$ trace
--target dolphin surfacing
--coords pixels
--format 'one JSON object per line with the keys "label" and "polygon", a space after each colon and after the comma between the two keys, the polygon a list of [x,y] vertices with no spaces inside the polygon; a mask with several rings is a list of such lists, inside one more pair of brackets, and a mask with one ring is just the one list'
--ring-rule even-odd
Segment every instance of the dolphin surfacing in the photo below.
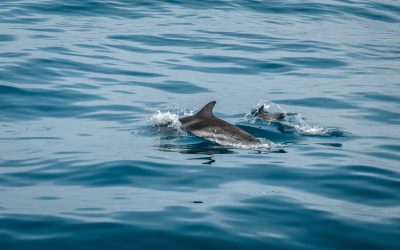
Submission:
{"label": "dolphin surfacing", "polygon": [[268,143],[253,136],[247,132],[240,128],[216,117],[213,115],[212,110],[216,103],[216,101],[211,101],[202,108],[196,115],[184,117],[179,119],[182,125],[182,128],[199,137],[212,141],[216,142],[223,145],[236,145],[255,146]]}
{"label": "dolphin surfacing", "polygon": [[264,105],[260,106],[256,112],[255,110],[255,117],[262,119],[260,120],[271,121],[278,121],[283,119],[284,117],[285,119],[285,114],[283,113],[277,112],[279,113],[269,113],[269,112],[264,110]]}

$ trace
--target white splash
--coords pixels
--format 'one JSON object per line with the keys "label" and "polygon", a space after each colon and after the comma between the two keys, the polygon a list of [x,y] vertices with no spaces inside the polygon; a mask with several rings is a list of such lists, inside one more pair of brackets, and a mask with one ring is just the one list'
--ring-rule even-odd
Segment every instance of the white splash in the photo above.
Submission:
{"label": "white splash", "polygon": [[260,100],[256,105],[252,107],[251,111],[245,115],[245,119],[252,123],[256,123],[259,119],[254,116],[254,112],[258,110],[258,108],[264,105],[264,109],[269,112],[272,113],[280,112],[285,114],[285,118],[280,121],[274,121],[283,126],[284,132],[293,133],[297,133],[302,135],[317,136],[343,136],[345,133],[337,129],[331,128],[323,127],[306,122],[304,118],[302,118],[301,114],[288,111],[286,111],[277,104],[270,101],[264,100]]}
{"label": "white splash", "polygon": [[155,110],[155,112],[152,116],[149,121],[157,126],[166,126],[171,127],[176,129],[180,129],[181,125],[180,121],[179,123],[179,118],[178,114],[173,113],[169,111],[165,112],[161,112],[160,110]]}
{"label": "white splash", "polygon": [[158,132],[164,131],[165,128],[169,128],[175,130],[182,136],[188,136],[188,133],[183,130],[182,129],[181,124],[179,120],[179,117],[183,117],[193,115],[196,110],[197,109],[189,110],[183,109],[176,107],[174,108],[170,108],[169,107],[167,111],[162,111],[158,109],[156,109],[150,110],[154,113],[153,114],[147,122],[152,124],[152,125],[156,130]]}

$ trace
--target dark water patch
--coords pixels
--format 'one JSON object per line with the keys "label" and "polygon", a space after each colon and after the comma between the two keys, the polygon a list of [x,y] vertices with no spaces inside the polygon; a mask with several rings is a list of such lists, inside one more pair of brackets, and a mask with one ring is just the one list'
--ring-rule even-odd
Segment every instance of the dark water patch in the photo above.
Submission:
{"label": "dark water patch", "polygon": [[62,151],[54,153],[57,155],[57,154],[60,155],[69,155],[82,154],[86,154],[90,152],[84,151]]}
{"label": "dark water patch", "polygon": [[307,4],[297,3],[284,3],[277,1],[259,2],[261,1],[240,1],[241,6],[257,12],[285,15],[286,14],[303,16],[304,17],[313,19],[322,19],[322,18],[330,15],[337,14],[337,11],[329,7],[333,6],[331,5],[319,3],[312,3],[308,2]]}
{"label": "dark water patch", "polygon": [[16,37],[12,35],[4,34],[0,34],[0,42],[6,42],[15,41],[16,39]]}
{"label": "dark water patch", "polygon": [[259,69],[259,73],[266,72],[280,73],[284,73],[292,71],[294,69],[290,65],[281,63],[267,62],[261,62],[263,63],[259,63],[252,66],[255,68],[257,68]]}
{"label": "dark water patch", "polygon": [[117,90],[113,91],[115,93],[119,93],[129,95],[133,95],[136,93],[134,92],[122,90]]}
{"label": "dark water patch", "polygon": [[204,73],[217,74],[231,74],[248,75],[253,74],[252,72],[245,68],[241,67],[207,67],[193,66],[178,64],[168,63],[164,63],[162,64],[168,65],[169,68],[175,70],[188,71],[186,70]]}
{"label": "dark water patch", "polygon": [[29,167],[34,165],[38,163],[43,163],[42,159],[38,158],[28,158],[21,160],[3,160],[0,156],[0,162],[2,167]]}
{"label": "dark water patch", "polygon": [[31,37],[35,39],[55,39],[55,36],[45,35],[41,34],[39,35],[32,35]]}
{"label": "dark water patch", "polygon": [[116,196],[118,197],[114,197],[111,199],[116,200],[130,200],[130,198],[126,197],[120,197]]}
{"label": "dark water patch", "polygon": [[[185,248],[212,249],[218,249],[225,248],[234,249],[255,248],[259,249],[264,248],[283,249],[277,240],[265,239],[257,239],[239,234],[202,219],[206,215],[181,207],[169,207],[165,211],[149,212],[129,212],[113,214],[117,222],[90,222],[58,216],[51,216],[29,215],[24,216],[10,215],[0,220],[4,229],[1,234],[2,246],[15,249],[45,249],[57,246],[57,249],[125,249],[133,246],[140,249],[161,249],[167,245],[173,249]],[[18,229],[24,228],[23,235]],[[187,221],[193,217],[194,221]],[[7,237],[11,234],[15,237]]]}
{"label": "dark water patch", "polygon": [[219,74],[242,75],[248,75],[261,74],[267,72],[277,73],[288,72],[293,69],[288,65],[277,63],[261,63],[254,65],[246,67],[246,65],[238,66],[220,66],[216,67],[204,66],[193,66],[174,63],[158,62],[161,64],[165,64],[171,69],[185,71],[193,71],[202,73],[215,74]]}
{"label": "dark water patch", "polygon": [[361,114],[360,116],[368,120],[381,123],[393,124],[396,125],[400,124],[400,113],[395,110],[387,110],[379,108],[364,108],[360,110],[368,114]]}
{"label": "dark water patch", "polygon": [[73,54],[73,51],[65,47],[57,46],[47,46],[49,47],[44,47],[39,49],[41,50],[49,52],[59,53],[66,54]]}
{"label": "dark water patch", "polygon": [[[74,90],[69,90],[65,89],[61,90],[24,89],[0,85],[0,113],[3,121],[9,120],[32,119],[38,119],[44,117],[73,117],[100,120],[118,120],[126,122],[134,117],[133,114],[134,111],[140,111],[140,109],[129,106],[121,105],[78,105],[77,102],[86,102],[96,100],[105,100],[105,98],[97,95],[88,94]],[[103,112],[107,112],[102,114],[95,114],[95,112]],[[127,112],[123,114],[114,113],[116,112]],[[35,102],[31,102],[32,98],[34,98]]]}
{"label": "dark water patch", "polygon": [[[90,58],[113,61],[115,60],[115,58],[105,55],[90,55],[86,54],[86,55],[79,53],[64,47],[55,46],[52,46],[48,47],[40,48],[40,50],[41,50],[57,54],[58,55],[67,55],[81,57],[86,58]],[[108,51],[104,51],[102,52],[109,53],[109,51]]]}
{"label": "dark water patch", "polygon": [[81,211],[104,211],[104,208],[94,207],[87,207],[83,208],[78,208],[74,210]]}
{"label": "dark water patch", "polygon": [[134,2],[125,3],[123,2],[107,2],[91,0],[82,2],[82,1],[73,0],[73,1],[64,2],[62,1],[48,2],[26,3],[23,6],[24,9],[38,13],[46,15],[56,15],[79,16],[87,17],[88,16],[95,16],[112,17],[132,19],[138,19],[143,18],[149,16],[149,15],[139,9],[135,9],[134,7],[138,7],[138,4]]}
{"label": "dark water patch", "polygon": [[101,50],[106,49],[106,47],[98,44],[75,44],[73,45],[81,48],[96,49]]}
{"label": "dark water patch", "polygon": [[[56,70],[51,69],[42,67],[38,64],[34,64],[29,62],[22,62],[24,63],[13,64],[15,65],[3,66],[0,70],[0,79],[4,82],[20,83],[39,84],[46,84],[66,76]],[[24,72],[24,74],[20,74],[17,72]]]}
{"label": "dark water patch", "polygon": [[59,55],[70,55],[75,56],[92,57],[90,56],[85,56],[81,54],[76,53],[73,51],[65,47],[55,46],[48,46],[50,47],[46,47],[40,48],[40,50],[53,53]]}
{"label": "dark water patch", "polygon": [[387,94],[372,92],[359,92],[357,93],[352,93],[354,94],[359,98],[367,99],[372,100],[384,102],[391,102],[396,104],[400,104],[400,96],[399,96],[394,93]]}
{"label": "dark water patch", "polygon": [[0,57],[13,58],[24,57],[30,55],[30,53],[24,52],[7,52],[3,53],[0,53]]}
{"label": "dark water patch", "polygon": [[258,74],[264,71],[269,72],[286,72],[291,70],[291,66],[287,64],[283,64],[279,62],[272,61],[266,61],[247,58],[241,57],[223,56],[209,55],[203,55],[199,54],[188,57],[191,59],[199,62],[219,64],[222,63],[229,63],[234,64],[240,67],[246,67],[249,72],[254,71],[255,74],[258,68],[259,69]]}
{"label": "dark water patch", "polygon": [[90,218],[94,218],[99,219],[103,218],[107,216],[107,213],[101,213],[97,211],[92,211],[88,212],[82,211],[78,211],[80,212],[66,212],[60,213],[60,215],[65,216],[71,216],[75,217],[88,219]]}
{"label": "dark water patch", "polygon": [[39,200],[43,200],[47,201],[45,200],[49,201],[53,200],[57,200],[61,199],[60,197],[48,196],[39,196],[41,197],[36,197],[35,199]]}
{"label": "dark water patch", "polygon": [[42,32],[57,33],[61,33],[66,31],[62,29],[52,28],[25,28],[25,30],[35,31]]}
{"label": "dark water patch", "polygon": [[[161,142],[158,146],[158,150],[165,152],[177,152],[185,154],[201,155],[205,155],[228,154],[234,154],[235,152],[227,147],[222,146],[208,141],[199,142],[195,141],[190,141],[186,143],[181,143],[173,142],[175,143],[167,142]],[[206,163],[213,163],[212,159],[206,158],[208,159],[200,158],[191,158],[197,160],[207,160]],[[168,139],[167,137],[163,139]]]}
{"label": "dark water patch", "polygon": [[37,24],[42,23],[48,20],[47,18],[39,17],[24,17],[12,15],[8,15],[12,17],[5,17],[7,16],[0,17],[1,22],[3,23],[20,24],[33,25]]}
{"label": "dark water patch", "polygon": [[240,5],[251,10],[268,14],[290,15],[294,15],[313,20],[323,20],[339,18],[347,18],[360,17],[371,20],[386,22],[392,22],[396,23],[400,21],[392,15],[388,15],[387,13],[377,11],[372,8],[367,8],[364,5],[351,3],[351,4],[336,4],[312,3],[308,2],[307,4],[301,3],[284,3],[272,1],[267,2],[253,1],[240,3],[242,4]]}
{"label": "dark water patch", "polygon": [[1,101],[4,106],[8,103],[18,103],[22,104],[31,103],[27,100],[22,99],[20,98],[25,98],[30,99],[33,95],[35,98],[35,102],[41,103],[42,102],[50,102],[57,105],[57,102],[62,102],[63,100],[78,101],[82,102],[83,101],[102,100],[106,100],[102,96],[87,94],[82,92],[71,90],[64,90],[62,91],[33,88],[29,89],[25,88],[19,88],[10,86],[0,85],[0,93],[2,96]]}
{"label": "dark water patch", "polygon": [[106,83],[106,85],[112,85],[119,84],[120,82],[120,81],[114,78],[102,77],[89,77],[89,79],[94,80],[96,82]]}
{"label": "dark water patch", "polygon": [[340,60],[334,59],[323,58],[303,57],[299,57],[291,58],[288,57],[280,59],[288,63],[290,63],[302,66],[306,66],[308,68],[320,68],[324,69],[331,68],[341,67],[346,65],[346,63]]}
{"label": "dark water patch", "polygon": [[381,148],[383,149],[392,151],[398,153],[400,152],[400,145],[388,144],[382,144],[384,145],[380,145],[376,147]]}
{"label": "dark water patch", "polygon": [[[281,51],[302,52],[315,52],[328,51],[332,51],[336,52],[340,50],[335,47],[331,44],[318,41],[306,40],[302,41],[294,41],[286,42],[282,43],[282,41],[277,41],[274,45],[275,48]],[[321,59],[319,58],[308,58],[308,60],[314,60],[315,63],[315,61]]]}
{"label": "dark water patch", "polygon": [[173,34],[164,34],[159,36],[139,35],[113,35],[106,37],[110,39],[128,41],[142,44],[147,46],[154,47],[187,47],[195,49],[216,49],[233,50],[253,52],[258,52],[267,51],[268,49],[264,47],[259,47],[244,45],[221,43],[223,42],[214,42],[218,38],[214,38],[199,36],[189,36]]}
{"label": "dark water patch", "polygon": [[332,98],[315,97],[313,98],[305,98],[294,100],[275,100],[274,102],[281,104],[285,104],[289,105],[296,106],[319,107],[333,109],[353,109],[357,107],[345,101]]}
{"label": "dark water patch", "polygon": [[[391,238],[387,244],[381,241],[379,235],[383,237],[389,234],[393,237],[398,234],[393,228],[386,224],[373,223],[369,222],[360,222],[352,220],[343,220],[327,212],[312,208],[307,207],[294,199],[286,199],[277,195],[263,196],[242,201],[243,206],[239,207],[221,206],[214,209],[219,213],[224,215],[224,222],[228,224],[234,230],[243,234],[251,233],[249,231],[265,232],[265,239],[275,240],[278,242],[277,246],[281,246],[287,249],[308,249],[310,245],[323,248],[327,246],[334,249],[353,248],[363,248],[367,249],[371,248],[389,246],[393,248],[398,244],[396,238]],[[308,223],[307,227],[294,227],[302,218],[308,218]],[[260,222],[255,225],[250,221],[256,220]],[[365,238],[364,235],[370,235],[374,237]],[[347,234],[341,234],[344,230]]]}
{"label": "dark water patch", "polygon": [[[11,82],[40,84],[49,83],[63,77],[69,76],[73,73],[78,76],[82,73],[95,73],[107,75],[121,75],[133,77],[159,77],[164,75],[154,73],[139,71],[127,70],[96,64],[85,63],[77,60],[70,60],[63,58],[31,58],[24,62],[21,62],[17,64],[7,66],[3,66],[3,68],[0,72],[0,79]],[[16,72],[24,72],[24,74],[19,74]]]}
{"label": "dark water patch", "polygon": [[212,40],[200,37],[184,36],[179,36],[179,37],[172,35],[165,34],[161,36],[139,35],[115,35],[109,36],[106,38],[117,40],[129,41],[134,42],[141,43],[148,46],[155,47],[163,47],[167,46],[174,47],[188,47],[200,49],[208,49],[221,47],[224,45],[217,43],[213,42]]}
{"label": "dark water patch", "polygon": [[68,84],[64,85],[60,84],[60,88],[63,89],[68,89],[73,90],[77,89],[90,90],[95,90],[101,88],[98,86],[93,84],[77,83],[76,83],[71,86],[72,85]]}
{"label": "dark water patch", "polygon": [[107,44],[103,44],[106,46],[115,48],[126,51],[138,53],[145,53],[143,54],[151,53],[158,53],[175,54],[181,54],[178,52],[174,52],[166,50],[162,50],[146,49],[138,47],[126,45]]}
{"label": "dark water patch", "polygon": [[189,57],[187,58],[190,58],[192,60],[200,62],[211,63],[217,63],[215,64],[222,63],[228,63],[243,64],[247,61],[251,61],[251,60],[246,58],[240,57],[221,56],[197,54]]}
{"label": "dark water patch", "polygon": [[400,159],[400,155],[398,154],[394,154],[386,152],[368,152],[367,154],[370,156],[376,157],[380,158],[384,160],[392,160],[399,161]]}
{"label": "dark water patch", "polygon": [[350,15],[353,16],[361,17],[367,19],[384,22],[393,23],[398,23],[399,19],[394,16],[385,14],[385,13],[370,9],[366,8],[363,6],[358,7],[354,6],[344,5],[339,7],[339,11]]}
{"label": "dark water patch", "polygon": [[317,143],[317,144],[331,147],[340,148],[342,147],[342,144],[340,143]]}
{"label": "dark water patch", "polygon": [[132,82],[128,83],[131,84],[144,87],[151,88],[167,92],[181,94],[187,94],[202,93],[211,92],[211,91],[207,89],[188,82],[180,81],[165,81],[162,83],[136,82]]}
{"label": "dark water patch", "polygon": [[[366,4],[376,10],[378,9],[387,12],[391,12],[392,14],[399,15],[400,13],[400,6],[398,5],[387,2],[369,2]],[[394,1],[393,3],[395,3]]]}
{"label": "dark water patch", "polygon": [[218,37],[222,36],[223,37],[230,37],[249,40],[252,41],[263,41],[265,44],[268,41],[275,43],[279,43],[283,41],[290,41],[294,40],[286,37],[278,37],[262,34],[251,33],[241,32],[236,32],[218,31],[218,32],[207,30],[197,30],[197,32],[200,32],[206,34],[210,34],[214,35]]}
{"label": "dark water patch", "polygon": [[228,10],[234,6],[234,3],[228,2],[230,1],[218,0],[214,0],[194,1],[188,2],[184,0],[168,0],[164,1],[161,1],[167,4],[167,6],[172,7],[171,5],[175,5],[186,8],[193,9],[207,9],[211,8],[216,9]]}
{"label": "dark water patch", "polygon": [[86,137],[93,136],[91,134],[83,133],[78,133],[77,135],[84,137]]}

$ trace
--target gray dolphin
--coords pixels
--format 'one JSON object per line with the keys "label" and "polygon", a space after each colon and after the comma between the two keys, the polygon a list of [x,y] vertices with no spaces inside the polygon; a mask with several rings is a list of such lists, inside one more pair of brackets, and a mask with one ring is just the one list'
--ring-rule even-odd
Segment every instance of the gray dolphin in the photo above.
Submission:
{"label": "gray dolphin", "polygon": [[264,110],[264,105],[262,105],[262,106],[258,108],[258,110],[253,113],[255,116],[256,117],[266,121],[275,121],[282,120],[285,116],[285,114],[283,113],[277,112],[279,113],[269,113],[269,112]]}
{"label": "gray dolphin", "polygon": [[202,108],[196,115],[184,117],[179,119],[182,125],[182,128],[199,137],[225,145],[244,145],[248,146],[264,144],[269,144],[253,136],[247,132],[240,128],[216,117],[213,115],[212,110],[217,101],[211,101]]}

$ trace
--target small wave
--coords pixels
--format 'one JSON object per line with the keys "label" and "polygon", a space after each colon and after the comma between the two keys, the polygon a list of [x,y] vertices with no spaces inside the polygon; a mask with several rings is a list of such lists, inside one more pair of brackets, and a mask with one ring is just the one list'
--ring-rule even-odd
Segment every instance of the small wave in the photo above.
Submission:
{"label": "small wave", "polygon": [[264,109],[271,113],[281,112],[285,114],[285,118],[281,121],[267,122],[270,123],[276,123],[279,125],[278,128],[282,133],[296,133],[301,135],[312,136],[337,137],[344,136],[346,133],[338,129],[325,127],[320,126],[308,123],[299,113],[291,112],[286,111],[277,104],[270,101],[262,100],[252,107],[250,112],[246,114],[244,118],[251,123],[255,123],[261,119],[254,116],[256,110],[264,104]]}

